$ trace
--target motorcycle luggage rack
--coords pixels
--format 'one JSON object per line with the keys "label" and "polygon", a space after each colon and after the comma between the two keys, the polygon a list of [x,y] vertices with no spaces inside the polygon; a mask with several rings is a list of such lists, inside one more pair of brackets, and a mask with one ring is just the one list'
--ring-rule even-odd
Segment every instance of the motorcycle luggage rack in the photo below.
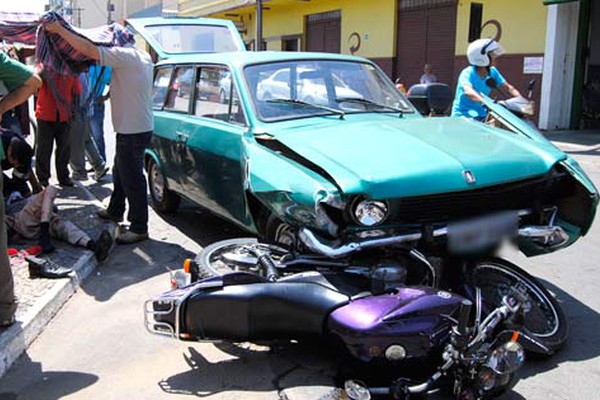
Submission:
{"label": "motorcycle luggage rack", "polygon": [[[151,333],[170,337],[176,339],[181,339],[180,325],[181,307],[186,300],[199,289],[204,289],[222,287],[223,283],[221,279],[213,281],[205,282],[198,282],[178,290],[185,290],[185,293],[181,296],[169,298],[156,298],[148,300],[144,302],[144,323],[146,330]],[[174,316],[173,320],[174,326],[170,323],[156,320],[157,316],[173,315],[174,310]],[[153,306],[157,303],[166,308],[156,311]]]}

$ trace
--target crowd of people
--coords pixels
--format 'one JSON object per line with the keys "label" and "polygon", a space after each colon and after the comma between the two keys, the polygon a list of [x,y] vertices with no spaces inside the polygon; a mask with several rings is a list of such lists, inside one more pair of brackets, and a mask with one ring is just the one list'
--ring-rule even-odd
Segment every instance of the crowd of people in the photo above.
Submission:
{"label": "crowd of people", "polygon": [[[148,54],[135,48],[133,35],[117,23],[105,28],[102,43],[73,30],[71,26],[54,13],[48,13],[41,19],[37,46],[47,46],[36,51],[36,70],[24,65],[18,51],[0,51],[0,117],[2,146],[0,150],[2,194],[0,198],[0,328],[13,324],[17,303],[14,294],[14,283],[7,251],[7,242],[19,238],[37,241],[43,253],[54,251],[53,239],[58,239],[93,251],[99,262],[106,258],[114,240],[109,232],[104,231],[95,239],[56,212],[54,200],[62,187],[74,186],[73,180],[87,180],[89,171],[98,182],[108,173],[103,127],[105,101],[110,98],[113,125],[116,136],[116,149],[112,172],[114,188],[107,208],[98,211],[99,218],[122,222],[128,205],[129,228],[122,227],[116,241],[122,244],[134,243],[148,238],[148,222],[147,185],[143,170],[144,149],[149,145],[153,128],[151,101],[153,63]],[[35,152],[26,139],[29,118],[19,118],[18,107],[27,112],[27,100],[34,95],[35,115],[38,129]],[[51,182],[51,158],[54,151],[57,186]],[[86,170],[86,159],[91,166],[91,170]]]}

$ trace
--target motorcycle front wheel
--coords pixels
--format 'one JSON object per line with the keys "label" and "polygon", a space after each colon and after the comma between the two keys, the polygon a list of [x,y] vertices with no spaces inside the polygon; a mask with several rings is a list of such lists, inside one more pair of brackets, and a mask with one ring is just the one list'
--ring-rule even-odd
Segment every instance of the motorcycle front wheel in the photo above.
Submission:
{"label": "motorcycle front wheel", "polygon": [[523,305],[524,312],[521,317],[516,319],[508,328],[519,330],[546,347],[549,351],[537,353],[541,355],[549,355],[560,349],[567,341],[569,328],[567,318],[559,303],[543,286],[538,280],[517,266],[503,259],[489,259],[469,265],[466,270],[466,280],[470,285],[480,288],[485,309],[489,312],[501,304],[503,296],[509,293],[509,289],[517,285],[523,288],[528,298],[527,304]]}
{"label": "motorcycle front wheel", "polygon": [[265,277],[266,273],[260,266],[257,261],[256,251],[262,254],[269,254],[276,264],[280,263],[283,259],[289,256],[289,252],[285,249],[279,246],[271,244],[261,243],[255,238],[237,238],[216,242],[206,247],[196,256],[196,262],[200,270],[200,274],[206,277],[222,275],[233,272],[247,272],[256,274]]}

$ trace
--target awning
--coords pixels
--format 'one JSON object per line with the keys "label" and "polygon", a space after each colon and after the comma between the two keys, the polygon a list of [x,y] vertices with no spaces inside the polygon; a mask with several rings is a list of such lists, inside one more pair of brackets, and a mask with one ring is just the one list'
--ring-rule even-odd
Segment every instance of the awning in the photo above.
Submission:
{"label": "awning", "polygon": [[543,0],[543,4],[546,5],[558,4],[567,3],[575,1],[579,1],[577,0]]}

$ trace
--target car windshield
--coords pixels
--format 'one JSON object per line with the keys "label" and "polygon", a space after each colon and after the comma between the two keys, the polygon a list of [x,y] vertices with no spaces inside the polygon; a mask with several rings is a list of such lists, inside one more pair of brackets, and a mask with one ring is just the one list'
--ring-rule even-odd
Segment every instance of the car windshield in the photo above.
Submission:
{"label": "car windshield", "polygon": [[165,52],[174,54],[183,53],[209,53],[220,52],[239,51],[238,45],[231,32],[228,27],[224,26],[210,25],[157,25],[155,26],[146,26],[147,30],[158,43]]}
{"label": "car windshield", "polygon": [[258,117],[264,121],[276,121],[320,115],[374,112],[414,112],[407,99],[398,92],[389,78],[372,65],[367,63],[350,61],[304,60],[271,63],[247,66],[244,73]]}

